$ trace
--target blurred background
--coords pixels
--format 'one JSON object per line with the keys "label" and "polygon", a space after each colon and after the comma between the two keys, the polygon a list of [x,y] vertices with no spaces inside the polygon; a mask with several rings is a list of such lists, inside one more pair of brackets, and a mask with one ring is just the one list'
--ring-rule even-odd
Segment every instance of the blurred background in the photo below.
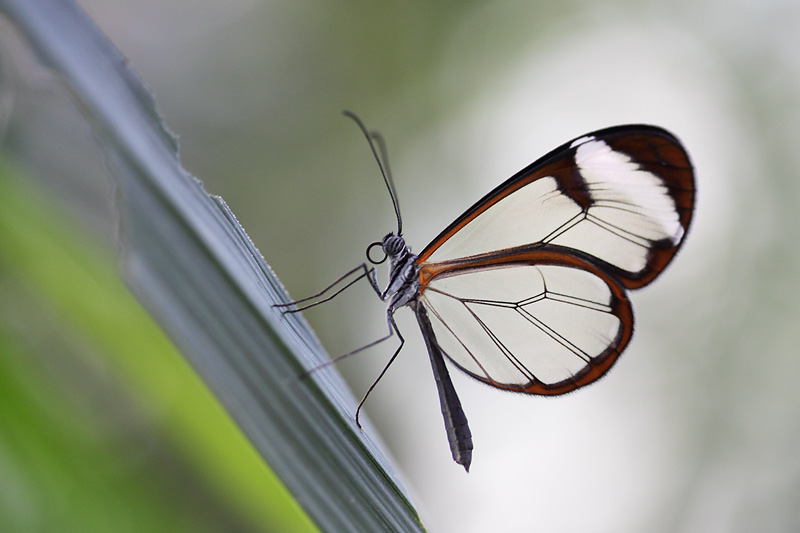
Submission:
{"label": "blurred background", "polygon": [[[395,228],[392,207],[363,136],[339,111],[349,108],[386,138],[409,243],[418,252],[449,222],[494,186],[554,147],[583,133],[615,124],[652,123],[669,129],[685,143],[697,168],[698,202],[694,223],[680,256],[657,283],[632,296],[638,325],[633,341],[612,372],[597,384],[565,397],[547,399],[503,393],[452,372],[475,437],[474,461],[469,475],[451,461],[428,359],[411,312],[396,315],[408,341],[402,355],[370,397],[366,410],[430,531],[797,531],[800,527],[800,399],[797,331],[800,324],[800,149],[800,3],[792,1],[594,2],[257,2],[253,0],[81,0],[82,6],[123,53],[154,95],[167,124],[180,139],[182,162],[212,193],[222,195],[294,298],[311,295],[363,260],[365,247]],[[312,527],[116,277],[114,191],[88,125],[52,74],[40,68],[8,21],[0,21],[0,379],[0,526],[9,531],[121,530],[298,531]],[[383,335],[384,308],[366,284],[306,315],[332,356],[344,353]],[[358,398],[368,389],[394,348],[388,343],[339,364]]]}

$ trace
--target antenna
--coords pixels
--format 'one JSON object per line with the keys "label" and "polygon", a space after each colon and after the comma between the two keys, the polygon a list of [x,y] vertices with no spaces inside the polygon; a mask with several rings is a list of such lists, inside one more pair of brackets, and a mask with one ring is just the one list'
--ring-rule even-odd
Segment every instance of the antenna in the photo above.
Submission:
{"label": "antenna", "polygon": [[[400,213],[399,203],[391,174],[388,163],[388,157],[385,143],[382,136],[377,132],[370,132],[358,116],[346,110],[341,113],[355,122],[364,134],[369,144],[389,192],[393,205],[397,221],[397,235],[402,235],[402,221]],[[376,150],[376,143],[378,148]]]}

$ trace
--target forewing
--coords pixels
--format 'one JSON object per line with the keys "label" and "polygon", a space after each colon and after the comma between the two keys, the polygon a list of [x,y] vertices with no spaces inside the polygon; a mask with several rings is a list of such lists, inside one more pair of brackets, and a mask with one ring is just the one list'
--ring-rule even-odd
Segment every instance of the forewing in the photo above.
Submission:
{"label": "forewing", "polygon": [[670,261],[682,242],[691,221],[694,199],[693,171],[688,156],[678,140],[665,130],[650,126],[619,126],[588,134],[565,144],[523,170],[488,194],[438,236],[419,256],[419,264],[443,262],[520,247],[537,248],[568,248],[576,255],[600,265],[628,288],[638,288],[650,282]]}
{"label": "forewing", "polygon": [[460,368],[483,382],[500,388],[533,394],[554,395],[568,392],[598,379],[611,367],[631,337],[633,325],[632,311],[624,289],[602,271],[579,257],[544,251],[535,251],[494,256],[435,271],[422,266],[419,303],[427,309],[438,346]]}

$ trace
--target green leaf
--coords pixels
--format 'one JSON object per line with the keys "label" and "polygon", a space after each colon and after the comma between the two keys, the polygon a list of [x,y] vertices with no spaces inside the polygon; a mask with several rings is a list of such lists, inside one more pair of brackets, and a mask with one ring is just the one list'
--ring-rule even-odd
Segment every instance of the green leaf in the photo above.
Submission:
{"label": "green leaf", "polygon": [[211,394],[125,288],[114,270],[114,259],[82,236],[65,212],[46,200],[46,195],[0,163],[0,251],[0,392],[0,460],[4,465],[4,475],[0,477],[0,530],[5,531],[57,530],[62,531],[207,531],[248,530],[248,526],[277,531],[313,531],[313,527]]}

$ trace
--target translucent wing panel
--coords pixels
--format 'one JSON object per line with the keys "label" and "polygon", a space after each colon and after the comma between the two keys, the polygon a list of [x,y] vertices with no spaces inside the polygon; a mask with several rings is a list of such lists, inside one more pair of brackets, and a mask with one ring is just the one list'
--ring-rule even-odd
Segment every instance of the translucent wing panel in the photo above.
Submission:
{"label": "translucent wing panel", "polygon": [[602,130],[575,140],[549,154],[498,187],[459,218],[420,254],[419,263],[446,262],[516,247],[556,245],[569,248],[602,261],[630,289],[649,283],[666,265],[680,245],[691,220],[694,197],[693,171],[687,155],[677,140],[664,130],[645,126],[628,126]]}
{"label": "translucent wing panel", "polygon": [[540,394],[555,394],[571,390],[600,377],[611,365],[630,337],[630,308],[622,290],[588,270],[557,265],[539,265],[527,263],[514,263],[506,265],[456,271],[433,278],[421,293],[420,302],[426,307],[439,345],[451,360],[474,377],[497,387]]}
{"label": "translucent wing panel", "polygon": [[558,190],[558,182],[552,177],[543,177],[505,196],[484,210],[448,239],[428,257],[426,261],[437,262],[476,255],[485,253],[544,241],[572,221],[577,220],[582,214],[581,207]]}

